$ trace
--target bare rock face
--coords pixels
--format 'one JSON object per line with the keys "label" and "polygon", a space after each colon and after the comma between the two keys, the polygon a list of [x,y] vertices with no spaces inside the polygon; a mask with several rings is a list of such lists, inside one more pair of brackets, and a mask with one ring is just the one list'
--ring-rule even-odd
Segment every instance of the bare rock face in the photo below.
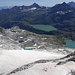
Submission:
{"label": "bare rock face", "polygon": [[[32,49],[43,50],[51,51],[53,48],[55,53],[55,51],[57,52],[64,53],[69,53],[70,51],[69,50],[65,50],[65,47],[63,42],[65,41],[60,41],[62,40],[57,38],[59,37],[48,35],[43,35],[45,34],[42,35],[27,31],[27,30],[20,29],[18,26],[14,26],[14,27],[7,29],[3,29],[5,28],[0,27],[0,49],[24,49],[22,50],[26,49],[24,50],[28,49]],[[56,50],[54,49],[58,49]]]}
{"label": "bare rock face", "polygon": [[21,50],[22,48],[11,39],[5,36],[1,35],[0,36],[0,50],[19,50],[17,49]]}
{"label": "bare rock face", "polygon": [[35,49],[44,49],[49,50],[49,48],[57,48],[62,47],[63,44],[59,41],[60,40],[55,37],[56,36],[42,35],[38,34],[31,32],[30,32],[26,30],[21,29],[17,26],[7,29],[5,29],[5,33],[6,37],[10,38],[11,39],[16,43],[20,45],[19,46],[23,48],[24,49],[26,49],[26,47],[30,47],[28,48],[33,47],[33,50],[35,46]]}
{"label": "bare rock face", "polygon": [[66,56],[67,57],[69,58],[68,61],[74,61],[75,63],[75,50],[74,52]]}
{"label": "bare rock face", "polygon": [[72,61],[73,62],[75,62],[75,51],[72,53],[71,53],[64,57],[59,59],[54,60],[59,62],[57,64],[57,65],[61,65]]}
{"label": "bare rock face", "polygon": [[5,29],[1,27],[0,28],[0,34],[4,34],[3,35],[5,34]]}
{"label": "bare rock face", "polygon": [[14,40],[7,36],[8,35],[4,32],[7,30],[1,27],[0,28],[0,50],[16,50],[21,49],[19,50],[23,49],[16,43],[15,42]]}

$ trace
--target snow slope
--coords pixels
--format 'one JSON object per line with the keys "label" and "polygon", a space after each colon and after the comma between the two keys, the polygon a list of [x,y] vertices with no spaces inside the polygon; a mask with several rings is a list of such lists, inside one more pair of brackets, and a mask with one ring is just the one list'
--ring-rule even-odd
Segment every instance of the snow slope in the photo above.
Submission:
{"label": "snow slope", "polygon": [[[14,51],[10,50],[9,51],[7,50],[2,50],[4,51],[0,51],[0,74],[3,75],[66,75],[69,71],[72,67],[71,65],[71,68],[69,66],[65,65],[61,65],[57,66],[57,64],[56,66],[57,62],[47,61],[45,60],[52,60],[60,58],[66,56],[62,54],[55,53],[44,51],[35,51],[21,50],[17,50],[19,51],[15,50]],[[73,62],[69,63],[72,64],[72,63]]]}

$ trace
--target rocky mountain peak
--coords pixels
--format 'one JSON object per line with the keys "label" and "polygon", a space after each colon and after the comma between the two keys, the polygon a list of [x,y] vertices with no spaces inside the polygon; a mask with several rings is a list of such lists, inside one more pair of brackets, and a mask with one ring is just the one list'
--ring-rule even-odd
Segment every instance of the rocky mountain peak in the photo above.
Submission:
{"label": "rocky mountain peak", "polygon": [[75,8],[75,2],[72,1],[67,4],[69,5],[74,8]]}
{"label": "rocky mountain peak", "polygon": [[75,3],[75,2],[72,1],[67,4]]}
{"label": "rocky mountain peak", "polygon": [[39,8],[41,7],[36,3],[32,3],[34,4],[30,5],[30,7],[34,7]]}
{"label": "rocky mountain peak", "polygon": [[67,3],[65,2],[62,3],[63,5]]}
{"label": "rocky mountain peak", "polygon": [[59,11],[63,11],[72,10],[73,8],[66,3],[64,1],[62,4],[58,4],[54,6],[50,9],[53,9],[51,10],[55,12]]}

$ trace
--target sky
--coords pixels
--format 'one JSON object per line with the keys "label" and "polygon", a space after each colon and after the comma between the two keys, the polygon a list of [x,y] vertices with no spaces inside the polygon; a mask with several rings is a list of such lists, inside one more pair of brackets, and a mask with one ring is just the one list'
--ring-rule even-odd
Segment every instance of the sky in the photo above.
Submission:
{"label": "sky", "polygon": [[42,6],[49,6],[50,7],[56,4],[58,4],[64,2],[68,2],[75,1],[75,0],[0,0],[0,6],[13,6],[18,5],[16,6],[23,5],[30,5],[34,3],[34,2]]}

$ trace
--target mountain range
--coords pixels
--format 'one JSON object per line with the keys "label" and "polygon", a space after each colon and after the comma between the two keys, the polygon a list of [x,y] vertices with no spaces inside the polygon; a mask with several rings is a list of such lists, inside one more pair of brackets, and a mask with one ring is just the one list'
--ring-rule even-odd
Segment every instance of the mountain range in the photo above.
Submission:
{"label": "mountain range", "polygon": [[[9,28],[13,26],[19,26],[21,28],[34,32],[41,34],[55,35],[56,36],[61,35],[59,36],[64,37],[70,39],[75,40],[74,37],[75,39],[75,3],[73,2],[66,3],[64,2],[61,4],[56,4],[56,5],[52,7],[48,7],[37,5],[39,4],[33,3],[32,5],[28,6],[22,5],[24,6],[15,6],[9,9],[4,9],[0,10],[0,26],[5,28]],[[31,25],[38,25],[36,24],[50,25],[55,27],[56,29],[57,27],[57,30],[51,31],[45,32],[47,31],[38,30],[32,27]]]}
{"label": "mountain range", "polygon": [[69,5],[74,8],[75,8],[75,2],[72,1],[67,4]]}

